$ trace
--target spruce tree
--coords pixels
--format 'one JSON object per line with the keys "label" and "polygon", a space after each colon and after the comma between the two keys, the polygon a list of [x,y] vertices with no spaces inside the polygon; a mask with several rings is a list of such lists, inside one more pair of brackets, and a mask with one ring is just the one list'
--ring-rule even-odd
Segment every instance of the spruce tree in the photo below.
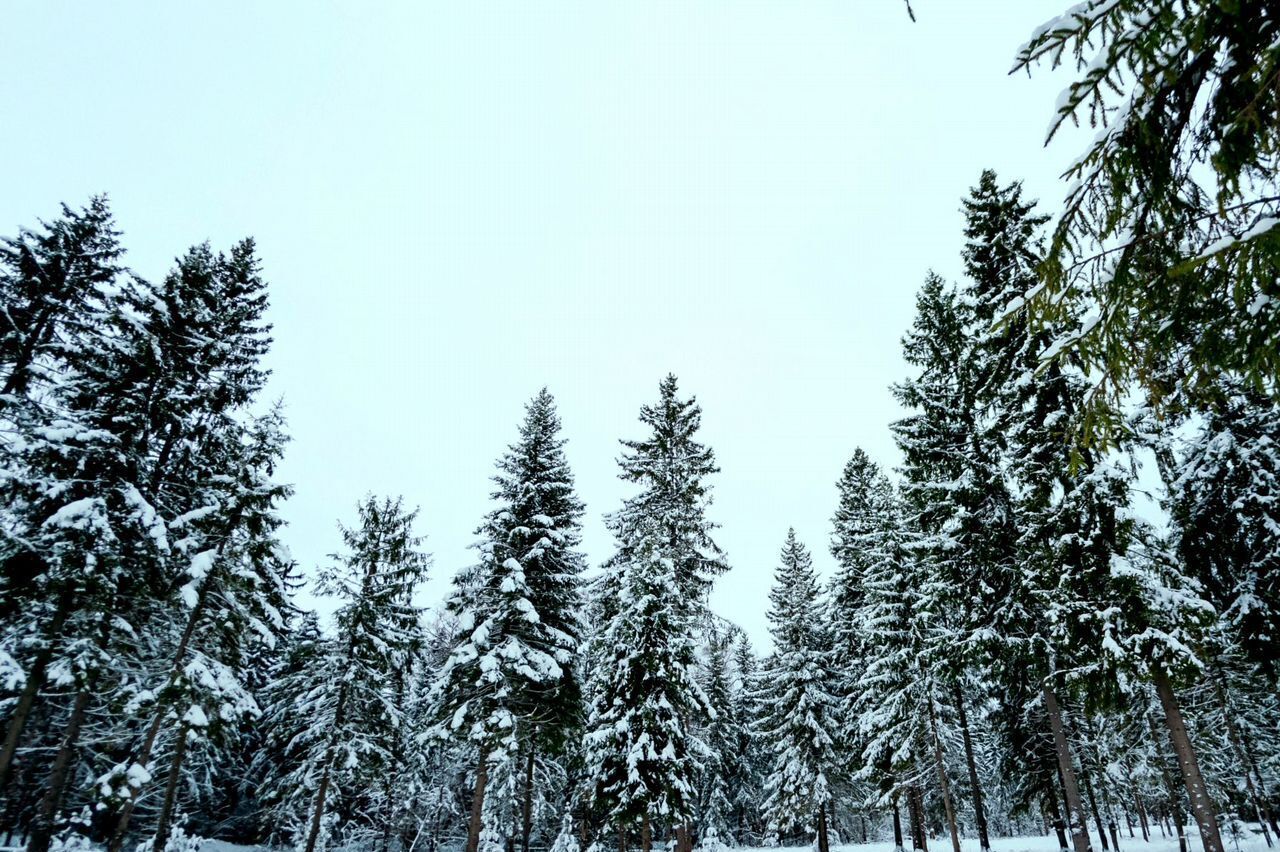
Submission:
{"label": "spruce tree", "polygon": [[1280,654],[1280,406],[1238,382],[1223,383],[1218,402],[1204,414],[1200,428],[1182,451],[1171,487],[1171,512],[1175,525],[1175,544],[1179,558],[1197,580],[1242,649],[1275,680],[1280,672],[1274,663]]}
{"label": "spruce tree", "polygon": [[[581,634],[579,615],[583,600],[579,578],[584,562],[578,550],[583,507],[574,492],[553,397],[544,389],[528,404],[519,439],[497,462],[495,505],[480,528],[480,563],[459,575],[447,606],[459,623],[452,650],[437,678],[430,694],[440,735],[473,744],[477,769],[467,850],[475,852],[479,843],[489,766],[522,758],[530,768],[537,748],[556,748],[581,717],[582,690],[576,660]],[[531,769],[526,769],[526,796],[532,796]]]}
{"label": "spruce tree", "polygon": [[769,621],[776,648],[761,679],[761,690],[773,699],[761,726],[761,734],[773,754],[773,766],[766,783],[767,798],[765,806],[772,835],[782,834],[797,825],[814,827],[818,852],[828,852],[828,810],[833,798],[833,775],[838,765],[837,701],[833,693],[830,638],[826,623],[825,606],[809,552],[789,528],[770,595]]}
{"label": "spruce tree", "polygon": [[319,591],[343,601],[335,617],[336,635],[318,640],[309,665],[296,674],[292,689],[279,689],[270,715],[293,732],[285,756],[288,762],[275,782],[279,798],[296,802],[295,813],[306,815],[292,826],[297,849],[310,852],[322,847],[330,828],[327,817],[343,799],[358,793],[354,780],[376,776],[394,762],[405,717],[401,688],[423,646],[421,613],[412,600],[431,560],[420,549],[423,540],[412,531],[417,512],[406,511],[399,499],[368,497],[357,505],[358,525],[340,528],[345,550],[335,555],[320,577]]}
{"label": "spruce tree", "polygon": [[667,817],[675,823],[681,852],[691,846],[687,824],[695,796],[696,776],[690,730],[709,710],[694,673],[694,633],[705,614],[705,600],[714,576],[728,569],[721,550],[710,536],[715,527],[704,515],[711,499],[708,477],[717,471],[713,451],[696,440],[702,412],[694,399],[680,400],[676,378],[669,374],[659,385],[659,403],[642,407],[640,419],[652,432],[645,440],[622,442],[626,451],[620,460],[622,479],[640,486],[640,492],[625,499],[622,508],[607,519],[618,545],[598,586],[602,628],[593,643],[593,674],[588,732],[588,764],[597,802],[621,832],[638,823],[646,851],[652,840],[652,821]]}

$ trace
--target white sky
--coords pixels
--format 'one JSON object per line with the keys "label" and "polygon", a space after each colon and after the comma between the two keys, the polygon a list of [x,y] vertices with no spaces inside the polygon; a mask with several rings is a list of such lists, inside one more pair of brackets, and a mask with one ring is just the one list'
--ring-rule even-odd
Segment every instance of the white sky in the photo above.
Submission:
{"label": "white sky", "polygon": [[889,466],[898,461],[886,425],[899,415],[887,386],[904,375],[898,341],[912,319],[914,293],[930,267],[951,278],[959,273],[960,199],[987,166],[1053,205],[1063,194],[1056,174],[1078,153],[1078,136],[1041,147],[1063,76],[1006,76],[1018,45],[1067,0],[915,0],[919,23],[911,25],[899,0],[515,0],[467,2],[333,3],[15,3],[6,8],[1,56],[0,234],[108,191],[137,272],[158,279],[188,245],[208,238],[220,249],[247,234],[257,238],[273,294],[272,393],[285,397],[294,440],[281,476],[296,485],[284,538],[305,567],[338,547],[335,525],[364,493],[400,493],[418,507],[436,564],[427,597],[438,601],[485,511],[493,460],[514,436],[524,401],[545,383],[557,396],[588,520],[585,542],[594,565],[611,551],[600,516],[617,507],[625,489],[616,478],[617,439],[643,435],[635,415],[668,370],[704,405],[704,436],[722,464],[711,512],[734,570],[718,582],[712,604],[767,648],[766,593],[787,526],[794,525],[823,571],[837,475],[855,445]]}

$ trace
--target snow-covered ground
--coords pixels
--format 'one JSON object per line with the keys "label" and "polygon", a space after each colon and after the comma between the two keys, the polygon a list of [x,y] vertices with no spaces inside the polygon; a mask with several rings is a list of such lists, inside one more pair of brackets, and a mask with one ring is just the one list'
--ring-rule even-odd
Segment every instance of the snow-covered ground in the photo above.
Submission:
{"label": "snow-covered ground", "polygon": [[[992,839],[993,852],[1060,852],[1056,835]],[[1179,852],[1177,837],[1163,837],[1157,828],[1150,842],[1144,842],[1140,835],[1131,839],[1122,831],[1119,852]],[[1261,834],[1251,833],[1234,836],[1229,829],[1222,836],[1227,852],[1266,852],[1267,846]],[[842,844],[832,846],[832,852],[894,852],[892,841]],[[201,847],[200,852],[271,852],[264,847],[247,847],[211,840]],[[752,847],[738,848],[730,847],[730,852],[811,852],[811,847]],[[951,845],[948,837],[929,839],[929,852],[951,852]],[[1188,852],[1203,852],[1198,834],[1192,829],[1188,835]],[[976,837],[961,840],[962,852],[981,852]],[[1095,834],[1092,838],[1094,852],[1101,852],[1102,848]]]}
{"label": "snow-covered ground", "polygon": [[[1052,835],[992,839],[993,852],[1060,852],[1056,837]],[[1130,839],[1126,832],[1121,835],[1119,852],[1179,852],[1177,837],[1163,837],[1157,829],[1150,842],[1144,842],[1140,836]],[[1228,829],[1222,839],[1227,852],[1265,852],[1268,848],[1262,835],[1244,830],[1236,836]],[[278,852],[267,847],[243,846],[216,840],[207,840],[200,848],[200,852]],[[833,845],[832,852],[894,852],[892,841]],[[738,848],[730,847],[730,852],[811,852],[812,847],[752,847]],[[929,852],[952,852],[949,837],[929,839]],[[1188,834],[1188,852],[1201,852],[1202,848],[1197,834],[1193,831]],[[962,852],[980,852],[977,839],[962,839]],[[0,845],[0,852],[21,852],[20,848]],[[1095,852],[1101,852],[1101,846],[1094,834],[1093,845]]]}
{"label": "snow-covered ground", "polygon": [[[1060,852],[1056,835],[1003,838],[992,838],[992,852]],[[1121,834],[1119,852],[1179,852],[1177,837],[1164,837],[1157,828],[1150,842],[1144,842],[1140,834],[1131,840],[1125,831]],[[1267,846],[1262,834],[1241,834],[1237,839],[1228,828],[1222,836],[1226,852],[1266,852]],[[864,844],[844,844],[833,847],[833,852],[893,852],[893,844],[889,842],[871,842]],[[950,837],[929,838],[929,852],[951,852]],[[1188,835],[1188,852],[1203,852],[1199,836],[1193,829]],[[962,852],[981,852],[976,837],[961,840]],[[1101,852],[1102,848],[1095,833],[1092,838],[1094,852]],[[781,852],[777,849],[769,850],[761,849],[750,852]],[[801,852],[810,852],[806,846]]]}

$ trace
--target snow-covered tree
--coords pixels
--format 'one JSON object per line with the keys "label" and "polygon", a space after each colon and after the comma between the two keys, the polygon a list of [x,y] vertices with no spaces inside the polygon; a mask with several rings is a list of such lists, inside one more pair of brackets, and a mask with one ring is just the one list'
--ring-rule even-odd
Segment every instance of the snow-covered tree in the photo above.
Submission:
{"label": "snow-covered tree", "polygon": [[[459,575],[447,606],[458,620],[452,649],[430,693],[440,735],[474,745],[476,772],[468,850],[475,852],[479,842],[487,779],[492,765],[524,759],[526,810],[531,807],[533,764],[538,748],[556,748],[581,717],[582,690],[576,660],[581,634],[580,615],[583,599],[579,581],[584,562],[578,550],[583,507],[574,492],[553,397],[544,389],[528,404],[518,439],[498,461],[494,506],[479,529],[479,563]],[[514,776],[513,766],[502,770]]]}
{"label": "snow-covered tree", "polygon": [[319,590],[342,601],[335,617],[336,634],[318,639],[306,650],[310,661],[274,689],[274,700],[267,717],[285,739],[284,757],[289,761],[274,780],[275,798],[283,802],[296,846],[305,852],[321,848],[332,827],[329,816],[344,799],[359,794],[359,783],[377,776],[395,761],[405,717],[403,685],[422,649],[423,635],[420,610],[413,602],[414,591],[423,580],[431,559],[420,549],[423,539],[412,531],[417,512],[406,511],[399,499],[369,497],[357,505],[358,525],[340,528],[345,550],[335,555],[320,577]]}
{"label": "snow-covered tree", "polygon": [[715,526],[704,515],[710,500],[709,475],[717,471],[712,451],[695,439],[702,411],[693,399],[680,400],[674,375],[662,380],[658,405],[641,407],[641,421],[653,431],[644,441],[624,441],[621,478],[642,488],[607,519],[617,542],[617,552],[606,565],[597,609],[605,620],[592,645],[591,713],[588,723],[588,767],[597,802],[620,831],[638,825],[647,851],[654,820],[670,820],[676,827],[680,847],[691,846],[687,824],[696,795],[696,764],[701,745],[689,737],[694,723],[711,712],[694,674],[694,633],[705,612],[705,599],[713,577],[727,568],[721,551],[710,536]]}
{"label": "snow-covered tree", "polygon": [[759,682],[763,693],[771,697],[761,728],[762,738],[773,754],[773,765],[766,783],[767,799],[765,806],[771,833],[778,835],[798,826],[814,828],[819,852],[828,852],[828,809],[833,797],[833,777],[838,765],[838,703],[832,692],[833,684],[831,641],[825,615],[826,608],[808,550],[797,539],[791,528],[783,545],[770,598],[769,620],[776,647]]}

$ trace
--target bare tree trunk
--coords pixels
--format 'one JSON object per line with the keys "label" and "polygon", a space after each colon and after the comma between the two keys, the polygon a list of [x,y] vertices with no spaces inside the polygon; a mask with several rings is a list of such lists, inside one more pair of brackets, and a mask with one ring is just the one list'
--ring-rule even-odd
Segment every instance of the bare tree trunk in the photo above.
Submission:
{"label": "bare tree trunk", "polygon": [[932,695],[928,697],[929,719],[933,742],[935,763],[944,805],[944,809],[952,842],[953,852],[961,852],[960,844],[949,780],[946,771],[936,717],[936,710]]}
{"label": "bare tree trunk", "polygon": [[893,820],[894,852],[905,852],[902,830],[899,802],[899,798],[896,793],[893,798]]}
{"label": "bare tree trunk", "polygon": [[1087,773],[1082,775],[1082,780],[1088,802],[1091,810],[1104,852],[1109,852],[1110,848],[1104,824],[1101,818],[1091,781],[1091,777]]}
{"label": "bare tree trunk", "polygon": [[1050,772],[1045,794],[1049,808],[1051,812],[1058,841],[1061,852],[1068,852],[1069,848],[1066,824],[1061,813],[1055,792],[1054,773]]}
{"label": "bare tree trunk", "polygon": [[1061,711],[1056,695],[1049,685],[1044,685],[1042,693],[1052,732],[1064,789],[1066,818],[1069,823],[1075,852],[1092,852],[1072,759],[1071,750],[1065,734]]}
{"label": "bare tree trunk", "polygon": [[48,852],[52,839],[57,818],[73,758],[77,750],[79,735],[91,698],[90,690],[86,686],[78,692],[56,756],[49,773],[46,790],[40,804],[32,826],[28,852]]}
{"label": "bare tree trunk", "polygon": [[818,812],[817,852],[829,852],[829,848],[827,830],[827,825],[826,804],[824,803],[819,805]]}
{"label": "bare tree trunk", "polygon": [[923,796],[918,784],[912,784],[908,789],[908,797],[909,811],[913,841],[913,848],[923,852],[927,852],[927,832],[924,822]]}
{"label": "bare tree trunk", "polygon": [[642,816],[641,829],[641,852],[651,852],[652,843],[650,819],[647,813]]}
{"label": "bare tree trunk", "polygon": [[982,793],[977,771],[975,755],[961,686],[958,681],[954,685],[954,696],[961,728],[975,814],[975,824],[981,852],[990,852],[991,847]]}
{"label": "bare tree trunk", "polygon": [[[487,780],[487,754],[481,749],[477,766],[474,793],[471,805],[466,852],[477,852],[482,824],[483,805]],[[312,852],[308,848],[307,852]]]}
{"label": "bare tree trunk", "polygon": [[1144,842],[1150,842],[1150,831],[1146,808],[1139,792],[1135,789],[1134,793],[1135,805]]}
{"label": "bare tree trunk", "polygon": [[161,809],[158,818],[152,848],[153,852],[162,852],[166,849],[171,831],[172,816],[181,769],[186,750],[189,725],[184,722],[179,725],[173,754],[170,765]]}
{"label": "bare tree trunk", "polygon": [[1209,795],[1201,774],[1193,747],[1186,730],[1177,700],[1167,674],[1161,667],[1157,666],[1153,668],[1153,680],[1164,711],[1171,742],[1177,758],[1190,803],[1192,813],[1199,828],[1204,852],[1223,852],[1214,805]]}
{"label": "bare tree trunk", "polygon": [[521,846],[522,852],[529,852],[533,820],[534,775],[535,765],[535,746],[531,740],[528,747],[528,752],[525,770],[525,778],[524,793],[522,805],[522,823]]}
{"label": "bare tree trunk", "polygon": [[861,834],[861,842],[865,845],[868,841],[867,823],[865,815],[861,814],[859,815]]}
{"label": "bare tree trunk", "polygon": [[683,821],[675,826],[675,852],[689,852],[692,848],[692,838],[690,829],[687,821]]}

